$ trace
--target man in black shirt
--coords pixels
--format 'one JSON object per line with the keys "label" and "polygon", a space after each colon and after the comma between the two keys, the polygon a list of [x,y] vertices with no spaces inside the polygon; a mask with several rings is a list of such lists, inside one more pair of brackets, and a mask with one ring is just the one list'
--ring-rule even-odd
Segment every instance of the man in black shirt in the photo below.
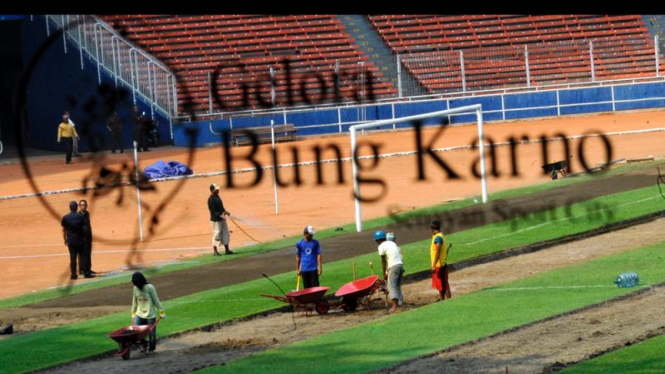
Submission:
{"label": "man in black shirt", "polygon": [[150,151],[147,147],[144,129],[145,118],[144,114],[140,113],[138,107],[135,105],[132,109],[133,133],[133,138],[137,143],[137,148],[139,152],[144,151]]}
{"label": "man in black shirt", "polygon": [[[74,280],[78,278],[76,270],[77,270],[77,257],[79,253],[84,251],[86,233],[85,232],[85,224],[83,215],[78,213],[78,204],[75,200],[70,203],[70,213],[64,216],[61,223],[63,230],[63,238],[65,243],[68,247],[70,254],[70,263],[71,279]],[[89,273],[85,273],[85,278],[90,278],[95,277]],[[83,264],[79,264],[80,267]]]}
{"label": "man in black shirt", "polygon": [[107,122],[107,129],[111,132],[112,140],[112,153],[116,153],[116,148],[120,148],[120,153],[124,153],[124,145],[122,132],[123,130],[123,124],[116,110],[112,115]]}
{"label": "man in black shirt", "polygon": [[92,236],[92,231],[91,226],[90,215],[87,210],[88,204],[86,200],[81,200],[79,203],[79,214],[83,215],[84,219],[84,223],[85,241],[84,249],[79,255],[79,266],[80,264],[79,272],[81,275],[88,274],[96,274],[96,272],[91,269],[91,258]]}
{"label": "man in black shirt", "polygon": [[226,221],[226,218],[230,216],[230,212],[226,211],[223,205],[223,203],[219,195],[220,186],[216,184],[212,184],[210,187],[211,194],[208,200],[208,206],[210,213],[210,222],[213,229],[213,236],[212,241],[214,256],[221,256],[217,249],[222,244],[224,245],[226,254],[234,254],[229,248],[230,235]]}

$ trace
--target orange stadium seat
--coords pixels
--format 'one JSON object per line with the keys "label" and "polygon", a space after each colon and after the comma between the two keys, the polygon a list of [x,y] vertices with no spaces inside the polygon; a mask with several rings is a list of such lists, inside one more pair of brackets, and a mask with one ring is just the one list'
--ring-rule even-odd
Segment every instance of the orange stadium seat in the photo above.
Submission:
{"label": "orange stadium seat", "polygon": [[[276,91],[278,98],[284,98],[288,89],[284,69],[279,63],[288,57],[291,61],[292,79],[297,81],[305,79],[310,73],[319,73],[327,83],[332,86],[334,66],[338,60],[343,69],[356,70],[359,62],[368,60],[346,32],[344,27],[335,15],[295,15],[273,16],[249,15],[198,15],[176,16],[146,15],[109,15],[100,17],[113,26],[122,29],[128,38],[160,59],[178,75],[179,100],[190,96],[196,109],[209,111],[209,77],[224,62],[242,61],[244,68],[237,66],[223,67],[223,74],[217,78],[219,95],[230,105],[240,105],[242,101],[241,83],[246,82],[263,83],[271,65],[276,69]],[[376,65],[366,62],[366,71],[374,77],[375,95],[394,95],[396,90],[391,83],[381,81],[383,76]],[[318,82],[308,81],[303,86],[309,92],[316,93]],[[353,83],[344,81],[341,90],[346,92]],[[251,99],[250,106],[258,105],[257,99]],[[303,104],[302,99],[296,98],[296,103]]]}
{"label": "orange stadium seat", "polygon": [[[485,51],[486,60],[475,62],[465,59],[465,77],[467,88],[492,86],[501,87],[523,83],[527,79],[523,61],[497,61],[486,54],[502,46],[522,47],[533,45],[535,49],[529,56],[531,80],[550,83],[582,80],[590,77],[590,58],[587,44],[567,49],[562,47],[552,53],[547,53],[540,47],[570,41],[594,41],[594,65],[597,77],[604,79],[618,79],[617,77],[653,75],[654,70],[652,38],[640,15],[469,15],[457,16],[405,15],[371,15],[367,18],[394,53],[405,54],[417,54],[425,48],[434,51],[454,51],[463,50],[466,56],[477,50],[479,56]],[[406,59],[404,65],[429,93],[461,89],[461,74],[459,64],[432,64],[428,66],[419,66],[412,60]],[[441,78],[449,75],[458,75],[454,78]]]}

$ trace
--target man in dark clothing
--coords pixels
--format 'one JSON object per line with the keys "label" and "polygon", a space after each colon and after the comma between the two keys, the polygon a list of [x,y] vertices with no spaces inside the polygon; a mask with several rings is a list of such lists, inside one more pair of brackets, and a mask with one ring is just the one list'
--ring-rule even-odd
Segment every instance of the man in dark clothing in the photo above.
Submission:
{"label": "man in dark clothing", "polygon": [[88,204],[86,200],[81,200],[79,203],[79,212],[84,218],[85,242],[84,249],[79,255],[79,273],[82,275],[87,274],[91,274],[95,275],[97,273],[91,269],[91,258],[92,236],[92,231],[91,226],[90,215],[87,210]]}
{"label": "man in dark clothing", "polygon": [[107,122],[107,129],[111,132],[112,142],[112,153],[116,153],[116,148],[119,148],[121,153],[124,153],[124,144],[122,134],[123,124],[116,110]]}
{"label": "man in dark clothing", "polygon": [[225,254],[234,254],[229,248],[230,235],[226,221],[226,218],[230,216],[230,212],[226,211],[223,205],[223,203],[219,195],[220,186],[216,184],[212,184],[210,187],[211,194],[208,200],[208,206],[210,213],[210,222],[213,229],[213,236],[212,241],[214,256],[221,256],[217,249],[217,248],[223,244],[225,248]]}
{"label": "man in dark clothing", "polygon": [[[68,247],[70,254],[70,263],[71,279],[74,280],[78,278],[76,270],[77,270],[77,258],[78,254],[84,251],[86,233],[85,232],[85,224],[83,215],[78,213],[78,204],[75,200],[70,203],[70,213],[64,216],[61,223],[63,230],[63,238],[65,243]],[[89,273],[85,273],[85,278],[90,278],[95,277]]]}
{"label": "man in dark clothing", "polygon": [[137,147],[139,152],[144,151],[150,151],[147,147],[144,128],[144,124],[145,118],[144,114],[140,113],[137,106],[135,105],[132,110],[133,130],[133,138],[137,143]]}

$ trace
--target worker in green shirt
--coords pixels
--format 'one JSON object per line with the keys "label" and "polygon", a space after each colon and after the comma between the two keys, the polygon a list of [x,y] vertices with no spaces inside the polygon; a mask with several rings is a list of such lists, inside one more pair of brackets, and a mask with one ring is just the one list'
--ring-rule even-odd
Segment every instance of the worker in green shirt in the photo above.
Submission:
{"label": "worker in green shirt", "polygon": [[[141,272],[135,272],[132,277],[132,282],[134,285],[133,291],[132,312],[132,317],[134,325],[155,325],[158,309],[161,320],[167,316],[166,315],[158,297],[155,287],[151,284],[149,284],[144,276]],[[156,346],[156,327],[149,334],[150,341],[149,349],[145,351],[148,355],[154,353]],[[142,343],[144,348],[147,346],[145,341]]]}

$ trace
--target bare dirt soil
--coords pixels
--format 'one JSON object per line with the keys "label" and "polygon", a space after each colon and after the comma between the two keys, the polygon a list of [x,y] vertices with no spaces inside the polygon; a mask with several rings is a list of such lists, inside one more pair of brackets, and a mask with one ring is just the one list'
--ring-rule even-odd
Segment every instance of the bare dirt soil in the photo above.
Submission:
{"label": "bare dirt soil", "polygon": [[665,319],[662,315],[662,306],[665,301],[665,287],[660,286],[627,298],[606,303],[589,309],[486,338],[474,343],[452,348],[434,356],[415,360],[380,372],[385,373],[438,373],[487,374],[491,373],[534,374],[546,373],[644,340],[665,333]]}
{"label": "bare dirt soil", "polygon": [[[442,358],[438,356],[417,360],[392,370],[408,372],[503,373],[506,365],[510,367],[510,373],[539,373],[547,366],[555,363],[579,360],[587,356],[651,334],[665,332],[665,321],[660,307],[665,299],[665,289],[661,287],[626,298],[620,302],[611,302],[523,328],[449,350]],[[383,300],[379,297],[372,310],[360,309],[354,313],[333,309],[326,315],[304,316],[300,313],[275,313],[223,324],[201,331],[195,331],[160,340],[157,354],[147,357],[135,351],[129,361],[107,356],[84,360],[46,371],[46,373],[82,373],[97,372],[122,374],[147,370],[158,374],[185,373],[208,366],[222,364],[248,355],[387,316]],[[593,259],[631,250],[659,242],[659,233],[665,223],[664,218],[649,223],[555,247],[536,253],[526,254],[463,269],[451,274],[451,284],[454,297],[549,270],[581,263]],[[405,306],[400,309],[400,313],[434,302],[436,295],[429,279],[404,285]],[[408,253],[404,260],[408,265]]]}

